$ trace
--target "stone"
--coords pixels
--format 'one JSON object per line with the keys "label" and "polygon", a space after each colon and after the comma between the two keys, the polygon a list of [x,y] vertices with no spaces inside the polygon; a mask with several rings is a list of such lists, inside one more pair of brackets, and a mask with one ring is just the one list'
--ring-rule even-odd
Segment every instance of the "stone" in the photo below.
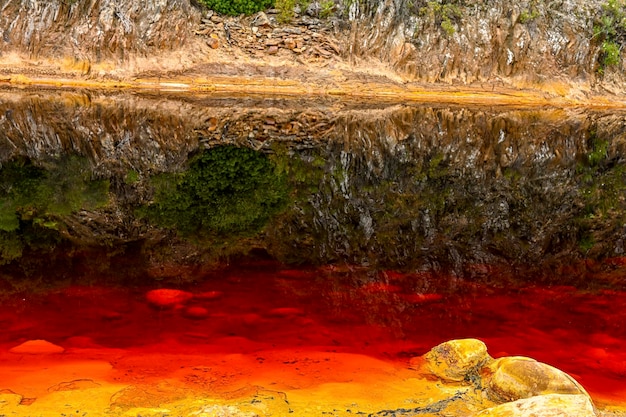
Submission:
{"label": "stone", "polygon": [[296,43],[295,39],[291,38],[286,38],[284,41],[284,43],[285,47],[291,50],[295,49],[296,47]]}
{"label": "stone", "polygon": [[506,403],[484,410],[476,414],[472,417],[580,417],[595,417],[596,415],[593,405],[586,395],[549,394],[547,395],[537,396]]}
{"label": "stone", "polygon": [[206,42],[209,47],[213,49],[218,49],[219,47],[219,40],[215,34],[212,34],[211,36],[207,38]]}
{"label": "stone", "polygon": [[505,401],[513,401],[539,395],[554,394],[564,394],[575,395],[579,394],[588,395],[582,386],[566,373],[549,365],[524,357],[504,357],[493,362],[489,367],[493,372],[489,385],[489,395],[496,400]]}
{"label": "stone", "polygon": [[268,54],[273,55],[277,54],[279,49],[278,46],[273,45],[269,47],[267,51]]}
{"label": "stone", "polygon": [[252,25],[258,27],[264,27],[268,28],[272,26],[270,21],[266,14],[264,12],[260,12],[253,18],[252,23]]}
{"label": "stone", "polygon": [[195,294],[194,297],[195,299],[208,300],[214,300],[222,297],[223,296],[223,292],[214,290],[212,291],[206,291],[199,293]]}
{"label": "stone", "polygon": [[54,344],[45,340],[30,340],[23,343],[10,349],[9,348],[9,352],[19,354],[53,354],[62,353],[66,350],[62,347]]}
{"label": "stone", "polygon": [[152,305],[159,308],[174,307],[183,304],[192,298],[193,298],[193,293],[175,289],[167,289],[157,289],[146,292],[146,300]]}
{"label": "stone", "polygon": [[477,372],[478,368],[487,362],[491,359],[487,352],[487,347],[482,341],[475,339],[461,339],[445,342],[433,348],[424,356],[427,368],[436,376],[446,381],[464,381],[469,374]]}
{"label": "stone", "polygon": [[304,315],[304,311],[302,309],[293,307],[278,307],[280,308],[275,308],[271,309],[268,313],[269,316],[278,317],[285,317],[300,316]]}

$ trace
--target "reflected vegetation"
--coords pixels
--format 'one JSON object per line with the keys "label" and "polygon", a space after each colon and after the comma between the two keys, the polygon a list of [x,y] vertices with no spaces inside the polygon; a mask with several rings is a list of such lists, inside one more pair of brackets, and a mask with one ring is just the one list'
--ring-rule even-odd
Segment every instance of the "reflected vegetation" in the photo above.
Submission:
{"label": "reflected vegetation", "polygon": [[81,210],[96,210],[105,206],[108,200],[108,181],[93,179],[89,163],[85,158],[72,155],[66,155],[58,159],[43,161],[41,166],[34,166],[30,161],[19,158],[4,163],[0,172],[0,193],[2,202],[0,206],[0,263],[5,263],[21,257],[24,249],[48,250],[60,242],[67,227],[65,218]]}
{"label": "reflected vegetation", "polygon": [[165,261],[173,250],[185,262],[197,265],[254,251],[287,263],[308,264],[333,263],[416,270],[451,270],[459,274],[480,276],[484,265],[515,269],[537,267],[585,281],[585,270],[571,268],[574,262],[623,257],[626,239],[624,149],[626,133],[625,115],[569,109],[461,108],[433,105],[378,106],[328,101],[266,100],[172,96],[166,98],[125,94],[113,96],[92,92],[76,95],[0,91],[0,154],[3,201],[0,215],[3,263],[19,258],[33,233],[42,247],[47,232],[53,242],[64,239],[80,252],[81,245],[114,247],[117,254],[133,250],[143,269]]}
{"label": "reflected vegetation", "polygon": [[203,242],[252,236],[264,227],[269,220],[285,208],[288,196],[287,182],[284,173],[279,172],[264,154],[247,148],[240,148],[233,146],[220,146],[203,151],[200,155],[193,157],[188,170],[177,174],[161,174],[153,177],[151,182],[155,193],[154,201],[137,211],[159,226],[173,228],[188,238],[195,238]]}

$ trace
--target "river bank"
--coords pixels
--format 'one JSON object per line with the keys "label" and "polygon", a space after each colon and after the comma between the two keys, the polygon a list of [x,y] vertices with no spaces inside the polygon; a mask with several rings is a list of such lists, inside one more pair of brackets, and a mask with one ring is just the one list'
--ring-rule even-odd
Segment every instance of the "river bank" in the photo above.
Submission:
{"label": "river bank", "polygon": [[[594,34],[605,10],[602,1],[587,2],[565,1],[559,7],[528,2],[512,5],[494,1],[487,4],[469,1],[457,6],[453,30],[443,30],[438,17],[424,14],[431,1],[415,12],[404,2],[387,1],[372,9],[366,2],[349,16],[337,3],[331,16],[322,17],[314,2],[285,22],[276,8],[248,16],[222,16],[180,0],[168,0],[138,9],[132,1],[100,4],[94,1],[37,3],[34,7],[18,2],[5,5],[0,26],[7,27],[0,43],[0,84],[15,86],[43,86],[67,88],[116,89],[207,94],[323,97],[328,96],[368,101],[397,102],[442,102],[463,104],[609,107],[625,107],[624,60],[610,66],[604,63],[604,53]],[[531,9],[536,11],[531,21],[522,12]],[[563,14],[570,8],[573,15]]]}

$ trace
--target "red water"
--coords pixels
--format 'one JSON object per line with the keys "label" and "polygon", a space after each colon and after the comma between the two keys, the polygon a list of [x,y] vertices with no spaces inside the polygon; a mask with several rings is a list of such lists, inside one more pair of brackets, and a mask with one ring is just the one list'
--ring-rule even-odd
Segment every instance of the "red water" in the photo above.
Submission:
{"label": "red water", "polygon": [[138,285],[131,288],[105,285],[73,286],[7,298],[0,304],[0,348],[6,350],[27,340],[43,339],[66,348],[81,347],[129,348],[150,352],[199,352],[250,353],[262,350],[312,349],[365,354],[392,361],[407,361],[445,340],[470,337],[485,341],[492,356],[517,355],[529,356],[571,373],[596,398],[626,402],[626,291],[580,291],[570,287],[547,287],[527,286],[506,289],[469,282],[449,276],[329,268],[306,270],[283,269],[277,265],[266,263],[240,268],[230,268],[204,277],[200,283],[179,287],[194,296],[180,298],[180,304],[158,308],[148,302],[146,294],[160,285]]}

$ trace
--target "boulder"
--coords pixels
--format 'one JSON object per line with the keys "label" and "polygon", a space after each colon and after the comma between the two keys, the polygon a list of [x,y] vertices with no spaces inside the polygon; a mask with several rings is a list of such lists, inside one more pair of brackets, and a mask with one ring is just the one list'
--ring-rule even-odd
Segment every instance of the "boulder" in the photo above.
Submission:
{"label": "boulder", "polygon": [[570,376],[564,372],[549,365],[524,357],[506,357],[495,360],[490,366],[493,374],[489,383],[489,395],[497,401],[513,401],[540,395],[553,394],[588,395],[582,386]]}
{"label": "boulder", "polygon": [[594,408],[588,396],[581,394],[577,395],[559,394],[549,394],[522,399],[492,407],[473,415],[473,417],[574,417],[595,417],[596,415]]}
{"label": "boulder", "polygon": [[460,339],[445,342],[433,348],[424,356],[427,367],[433,374],[445,381],[463,381],[470,373],[476,373],[481,366],[492,359],[488,354],[486,345],[482,341],[475,339]]}

